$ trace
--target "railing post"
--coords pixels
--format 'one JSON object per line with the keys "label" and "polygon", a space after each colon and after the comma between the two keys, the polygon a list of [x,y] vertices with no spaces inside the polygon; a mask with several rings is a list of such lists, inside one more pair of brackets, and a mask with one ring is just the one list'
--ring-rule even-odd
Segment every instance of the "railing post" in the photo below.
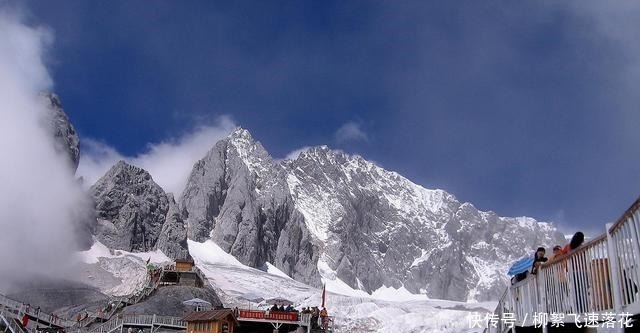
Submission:
{"label": "railing post", "polygon": [[[538,295],[539,296],[537,300],[538,303],[537,310],[542,310],[544,320],[546,321],[542,325],[542,333],[548,333],[548,328],[547,326],[548,322],[548,309],[546,299],[546,290],[544,282],[545,280],[544,275],[546,274],[546,270],[542,269],[543,268],[538,268],[538,272],[535,277]],[[538,317],[540,317],[540,313],[538,313]]]}
{"label": "railing post", "polygon": [[[638,211],[637,211],[629,217],[630,230],[631,234],[631,242],[636,254],[640,255],[640,245],[639,241],[640,239],[640,235],[637,233],[639,232],[636,227],[636,222],[638,218],[637,215],[638,215]],[[634,265],[634,269],[637,277],[640,278],[640,268],[636,262]]]}
{"label": "railing post", "polygon": [[[619,314],[623,312],[622,305],[622,293],[620,283],[621,279],[620,275],[617,249],[612,236],[610,230],[613,225],[610,223],[606,223],[606,229],[607,241],[609,256],[610,257],[608,261],[610,266],[609,268],[611,273],[611,284],[614,307],[615,313]],[[615,325],[614,330],[619,333],[624,333],[624,328],[620,325]]]}
{"label": "railing post", "polygon": [[[507,308],[508,313],[512,314],[515,319],[514,324],[512,330],[513,333],[516,333],[517,320],[520,319],[516,316],[517,314],[515,308],[515,300],[512,291],[512,286],[508,286],[510,287],[507,287],[507,297],[509,300],[510,308]],[[499,313],[499,314],[500,323],[504,322],[502,320],[504,316],[504,314],[505,304],[500,304],[501,306]],[[489,322],[488,326],[491,327],[491,325]],[[522,324],[524,325],[524,321]],[[491,331],[491,329],[488,330]],[[503,332],[498,332],[501,333]]]}

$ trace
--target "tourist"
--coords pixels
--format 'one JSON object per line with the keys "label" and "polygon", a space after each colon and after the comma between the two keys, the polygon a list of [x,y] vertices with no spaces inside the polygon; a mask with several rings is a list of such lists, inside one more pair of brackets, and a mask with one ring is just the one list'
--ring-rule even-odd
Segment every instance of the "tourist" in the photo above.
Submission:
{"label": "tourist", "polygon": [[534,255],[534,261],[532,267],[531,274],[537,274],[538,270],[538,267],[543,263],[548,261],[548,258],[545,257],[545,252],[546,252],[544,247],[539,247]]}
{"label": "tourist", "polygon": [[553,256],[551,258],[552,260],[556,259],[562,255],[562,247],[559,245],[555,245],[553,248]]}
{"label": "tourist", "polygon": [[324,309],[324,306],[320,312],[320,315],[322,327],[325,330],[327,330],[328,326],[328,313],[325,307]]}
{"label": "tourist", "polygon": [[317,307],[313,307],[311,313],[311,319],[312,327],[313,329],[318,328],[318,321],[320,312],[319,311]]}
{"label": "tourist", "polygon": [[584,234],[581,232],[576,232],[572,238],[569,244],[566,245],[562,250],[562,254],[566,254],[574,252],[577,249],[584,243]]}

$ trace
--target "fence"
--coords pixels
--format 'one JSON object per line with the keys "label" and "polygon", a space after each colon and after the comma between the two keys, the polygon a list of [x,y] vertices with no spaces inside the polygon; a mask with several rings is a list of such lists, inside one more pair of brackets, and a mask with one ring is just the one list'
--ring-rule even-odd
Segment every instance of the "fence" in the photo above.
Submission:
{"label": "fence", "polygon": [[123,316],[118,316],[91,330],[91,332],[100,333],[109,333],[117,330],[124,326],[137,326],[160,327],[178,328],[179,329],[186,328],[186,324],[182,319],[178,317],[147,315],[121,315]]}
{"label": "fence", "polygon": [[[555,318],[554,322],[576,322],[576,315],[584,315],[585,321],[588,314],[597,315],[600,319],[611,313],[619,314],[624,313],[636,314],[640,313],[639,289],[640,275],[640,198],[613,225],[607,224],[606,233],[591,240],[570,253],[541,266],[537,275],[531,275],[526,279],[508,288],[500,299],[492,317],[495,322],[489,324],[485,332],[505,332],[509,330],[503,323],[512,319],[517,326],[531,326],[536,323],[548,324],[550,314],[561,314],[563,319]],[[546,313],[544,318],[539,316]]]}

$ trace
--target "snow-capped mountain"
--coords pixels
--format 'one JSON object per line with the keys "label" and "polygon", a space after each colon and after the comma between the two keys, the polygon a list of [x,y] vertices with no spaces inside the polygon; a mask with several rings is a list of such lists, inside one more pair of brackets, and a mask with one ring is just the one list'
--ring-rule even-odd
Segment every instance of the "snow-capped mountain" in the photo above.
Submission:
{"label": "snow-capped mountain", "polygon": [[190,238],[200,242],[210,238],[226,251],[248,266],[261,267],[268,261],[296,280],[318,286],[322,280],[341,281],[353,288],[371,292],[384,287],[404,288],[413,293],[422,293],[432,298],[482,301],[497,298],[506,281],[505,271],[512,261],[542,245],[547,246],[562,242],[562,236],[548,223],[538,222],[530,218],[502,218],[491,212],[482,212],[469,203],[461,203],[452,195],[442,190],[430,190],[415,184],[396,173],[385,170],[358,156],[351,156],[324,146],[309,149],[293,161],[276,161],[245,129],[237,129],[227,138],[218,142],[194,167],[180,200],[180,205]]}
{"label": "snow-capped mountain", "polygon": [[[472,332],[465,323],[451,319],[468,316],[471,311],[486,312],[496,304],[482,301],[497,299],[506,282],[505,272],[512,261],[537,247],[563,243],[563,237],[552,225],[529,218],[502,218],[491,212],[484,212],[444,191],[427,189],[361,158],[322,146],[308,149],[293,160],[275,160],[245,129],[237,129],[226,138],[217,142],[203,158],[195,163],[184,190],[177,201],[157,184],[147,171],[122,161],[117,163],[88,190],[95,205],[93,224],[85,226],[93,234],[94,244],[79,256],[83,258],[82,281],[109,295],[122,295],[133,292],[146,276],[145,263],[148,259],[161,264],[173,259],[191,256],[228,307],[237,303],[242,292],[257,293],[265,297],[284,296],[306,305],[318,304],[321,284],[326,283],[332,311],[346,332],[393,332],[402,324],[412,331]],[[49,98],[54,117],[50,125],[58,149],[67,154],[75,168],[79,151],[77,136],[55,95],[44,95]],[[459,301],[478,301],[482,303],[468,305],[429,298]]]}

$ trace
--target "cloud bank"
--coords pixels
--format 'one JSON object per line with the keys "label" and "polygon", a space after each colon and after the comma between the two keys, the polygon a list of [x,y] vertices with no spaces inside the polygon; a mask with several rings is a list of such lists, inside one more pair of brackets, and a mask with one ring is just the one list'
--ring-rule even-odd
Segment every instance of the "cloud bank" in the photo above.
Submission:
{"label": "cloud bank", "polygon": [[75,225],[81,213],[80,209],[84,200],[83,193],[74,178],[65,157],[56,152],[52,132],[45,127],[48,109],[39,93],[51,89],[53,82],[46,68],[43,56],[52,39],[52,34],[44,28],[29,26],[23,23],[19,11],[0,6],[0,87],[0,120],[0,185],[0,275],[0,289],[6,289],[12,281],[22,280],[34,274],[59,276],[64,273],[76,248]]}
{"label": "cloud bank", "polygon": [[210,126],[201,126],[178,138],[169,139],[159,143],[150,144],[145,152],[135,156],[125,156],[107,144],[93,139],[82,139],[83,148],[77,175],[83,176],[85,186],[91,186],[111,168],[117,161],[122,160],[146,170],[151,174],[155,182],[159,184],[166,192],[174,193],[174,195],[180,195],[184,187],[195,162],[204,157],[217,141],[231,133],[236,126],[233,120],[227,116],[221,116]]}

